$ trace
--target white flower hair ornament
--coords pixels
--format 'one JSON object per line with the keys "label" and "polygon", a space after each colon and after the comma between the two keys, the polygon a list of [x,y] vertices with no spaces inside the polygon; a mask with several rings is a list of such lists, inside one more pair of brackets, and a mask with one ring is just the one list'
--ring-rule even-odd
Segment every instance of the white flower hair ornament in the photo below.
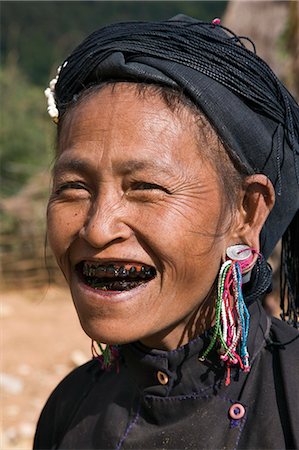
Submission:
{"label": "white flower hair ornament", "polygon": [[56,77],[51,80],[49,84],[49,86],[44,92],[47,99],[48,105],[47,109],[48,113],[53,121],[53,122],[57,124],[59,120],[59,111],[56,104],[55,97],[55,86],[58,80],[61,69],[61,68],[66,66],[67,64],[67,60],[63,65],[58,67]]}

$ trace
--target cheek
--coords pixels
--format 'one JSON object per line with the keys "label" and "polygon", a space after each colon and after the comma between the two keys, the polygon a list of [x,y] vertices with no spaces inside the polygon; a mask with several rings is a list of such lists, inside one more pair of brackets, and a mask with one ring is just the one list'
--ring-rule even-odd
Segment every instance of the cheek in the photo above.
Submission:
{"label": "cheek", "polygon": [[194,258],[198,261],[204,260],[209,256],[214,256],[219,253],[219,247],[222,243],[224,234],[221,231],[220,215],[219,210],[220,210],[218,198],[213,198],[213,201],[194,200],[190,201],[177,201],[172,204],[142,211],[136,221],[139,225],[141,231],[145,230],[151,246],[156,251],[168,262],[173,265],[190,262],[190,258]]}
{"label": "cheek", "polygon": [[157,241],[160,245],[158,251],[163,252],[162,258],[165,263],[168,281],[182,287],[184,289],[198,289],[199,283],[205,292],[212,285],[218,272],[225,243],[225,234],[221,232],[221,227],[219,211],[219,204],[216,197],[213,202],[194,202],[191,209],[189,206],[185,207],[177,208],[170,214],[158,217],[154,228],[159,231],[157,235]]}
{"label": "cheek", "polygon": [[80,209],[63,204],[49,204],[47,212],[47,233],[50,246],[54,254],[57,258],[61,257],[69,247],[71,243],[76,237],[84,224],[85,218],[84,212]]}

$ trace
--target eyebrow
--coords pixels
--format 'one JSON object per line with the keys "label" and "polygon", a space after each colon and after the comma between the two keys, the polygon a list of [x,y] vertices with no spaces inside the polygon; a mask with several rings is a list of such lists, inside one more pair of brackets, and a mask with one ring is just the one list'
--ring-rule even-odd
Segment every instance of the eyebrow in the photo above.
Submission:
{"label": "eyebrow", "polygon": [[86,162],[83,160],[78,160],[71,159],[64,161],[60,161],[58,160],[55,164],[52,170],[53,175],[59,175],[67,171],[85,173],[89,171],[90,169],[90,164]]}
{"label": "eyebrow", "polygon": [[[135,160],[134,159],[123,162],[120,161],[113,164],[113,166],[117,173],[124,175],[129,175],[143,170],[150,169],[156,171],[160,173],[164,173],[169,176],[173,176],[173,171],[168,167],[164,164],[160,162],[151,160]],[[52,171],[55,176],[62,174],[66,172],[89,173],[93,168],[90,163],[90,161],[86,161],[78,159],[71,159],[63,161],[57,161],[54,166]]]}
{"label": "eyebrow", "polygon": [[173,173],[169,167],[162,163],[157,160],[156,161],[152,160],[136,160],[132,159],[134,160],[130,160],[123,162],[117,162],[115,165],[116,171],[124,175],[129,175],[133,173],[148,169],[151,169],[160,172],[162,172],[170,176],[173,176]]}

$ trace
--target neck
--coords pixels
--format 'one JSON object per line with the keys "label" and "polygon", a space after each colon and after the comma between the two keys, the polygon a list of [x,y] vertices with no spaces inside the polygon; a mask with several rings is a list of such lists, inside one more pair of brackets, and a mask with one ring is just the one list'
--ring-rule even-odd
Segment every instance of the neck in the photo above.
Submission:
{"label": "neck", "polygon": [[186,344],[197,336],[202,334],[213,325],[215,317],[215,290],[213,288],[205,299],[198,306],[196,310],[191,312],[191,313],[178,323],[153,335],[152,335],[141,340],[142,344],[150,348],[154,348],[168,351],[176,349]]}

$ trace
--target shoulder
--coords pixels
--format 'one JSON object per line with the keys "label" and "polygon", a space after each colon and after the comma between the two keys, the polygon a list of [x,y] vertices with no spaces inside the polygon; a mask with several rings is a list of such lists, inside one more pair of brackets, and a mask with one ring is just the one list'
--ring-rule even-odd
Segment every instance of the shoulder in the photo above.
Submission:
{"label": "shoulder", "polygon": [[278,353],[279,357],[280,364],[290,366],[299,370],[299,331],[295,328],[289,325],[285,322],[276,318],[271,317],[271,326],[270,333],[268,341],[268,346],[274,353]]}
{"label": "shoulder", "polygon": [[[74,403],[78,397],[82,396],[82,393],[88,391],[97,380],[102,372],[99,364],[97,360],[92,360],[81,366],[77,368],[70,373],[60,382],[51,395],[48,400],[47,404],[55,403],[59,398],[59,405],[66,405],[69,403]],[[74,393],[78,393],[78,395],[74,395]],[[78,391],[78,386],[80,388]]]}
{"label": "shoulder", "polygon": [[69,422],[73,416],[84,397],[88,394],[103,372],[100,367],[98,361],[94,360],[86,363],[73,371],[62,380],[52,393],[42,411],[38,422],[34,442],[34,449],[47,449],[54,448],[62,435]]}
{"label": "shoulder", "polygon": [[278,386],[281,390],[283,387],[284,394],[290,403],[294,403],[294,406],[298,407],[299,401],[298,376],[299,370],[299,333],[297,329],[280,320],[272,318],[272,323],[271,330],[268,342],[268,349],[272,352],[273,358],[273,372]]}
{"label": "shoulder", "polygon": [[299,371],[299,334],[298,330],[284,322],[275,318],[272,318],[271,328],[267,346],[273,354],[273,361],[274,367],[279,368],[279,370],[282,374],[284,379],[291,384],[297,384],[297,379]]}
{"label": "shoulder", "polygon": [[284,349],[294,351],[299,348],[299,331],[295,328],[289,325],[285,322],[276,318],[272,317],[271,322],[271,334],[270,332],[271,342],[269,342],[273,345],[277,345],[280,349]]}
{"label": "shoulder", "polygon": [[299,362],[299,333],[297,329],[280,320],[272,318],[272,323],[268,347],[272,353],[273,357],[273,363],[272,367],[273,371],[277,404],[278,404],[285,430],[289,440],[292,444],[289,448],[299,448],[298,414],[299,394],[298,384]]}

